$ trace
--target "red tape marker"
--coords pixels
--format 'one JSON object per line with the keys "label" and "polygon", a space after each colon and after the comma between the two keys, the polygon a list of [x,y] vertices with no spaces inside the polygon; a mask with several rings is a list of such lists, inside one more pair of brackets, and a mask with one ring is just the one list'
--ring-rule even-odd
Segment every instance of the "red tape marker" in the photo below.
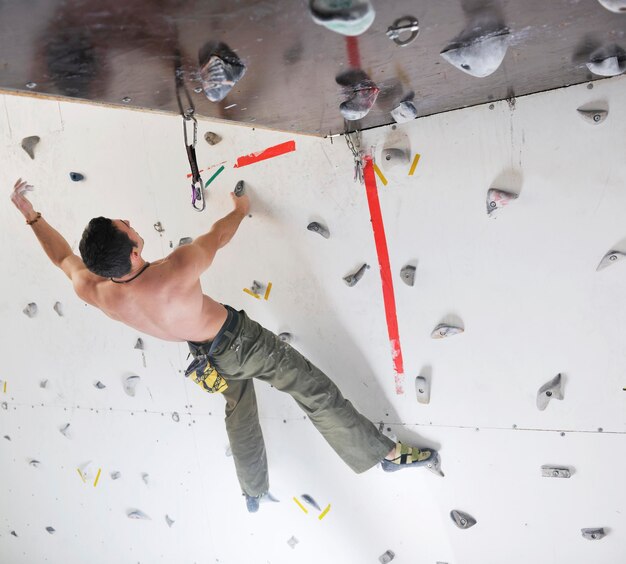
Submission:
{"label": "red tape marker", "polygon": [[364,179],[377,252],[380,269],[385,310],[395,372],[396,394],[403,394],[403,359],[401,349],[392,276],[384,226],[377,188],[373,163],[371,156],[365,156]]}
{"label": "red tape marker", "polygon": [[348,60],[350,67],[357,68],[361,68],[361,61],[359,45],[358,41],[358,37],[354,36],[345,36],[348,58]]}
{"label": "red tape marker", "polygon": [[233,168],[238,168],[259,162],[268,159],[273,158],[296,150],[295,141],[291,140],[268,148],[262,151],[239,157]]}

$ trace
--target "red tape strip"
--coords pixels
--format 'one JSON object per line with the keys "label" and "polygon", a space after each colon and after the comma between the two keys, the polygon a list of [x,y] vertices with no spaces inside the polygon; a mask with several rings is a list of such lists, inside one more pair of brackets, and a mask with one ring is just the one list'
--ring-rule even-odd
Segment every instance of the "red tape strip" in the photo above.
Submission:
{"label": "red tape strip", "polygon": [[296,150],[295,141],[291,140],[268,148],[262,151],[239,157],[233,168],[238,168],[259,162],[268,159],[273,158]]}
{"label": "red tape strip", "polygon": [[403,394],[403,377],[404,372],[397,317],[394,291],[388,250],[384,226],[377,188],[373,162],[371,156],[365,156],[364,179],[377,252],[382,283],[383,296],[390,342],[395,373],[396,394]]}

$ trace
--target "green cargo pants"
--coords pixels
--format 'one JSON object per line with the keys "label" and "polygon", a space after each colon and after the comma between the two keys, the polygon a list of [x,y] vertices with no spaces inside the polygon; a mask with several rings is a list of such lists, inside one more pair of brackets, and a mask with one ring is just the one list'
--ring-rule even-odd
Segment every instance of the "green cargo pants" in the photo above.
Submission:
{"label": "green cargo pants", "polygon": [[258,496],[268,491],[269,485],[266,452],[259,420],[253,378],[267,382],[276,388],[291,395],[330,445],[351,469],[358,473],[366,471],[387,455],[395,443],[378,431],[375,425],[358,412],[329,378],[287,343],[282,342],[276,335],[249,318],[243,310],[238,312],[226,305],[229,313],[228,319],[220,332],[212,342],[188,344],[193,355],[207,354],[218,371],[227,381],[229,387],[223,392],[226,402],[226,427],[240,485],[243,491],[250,496]]}

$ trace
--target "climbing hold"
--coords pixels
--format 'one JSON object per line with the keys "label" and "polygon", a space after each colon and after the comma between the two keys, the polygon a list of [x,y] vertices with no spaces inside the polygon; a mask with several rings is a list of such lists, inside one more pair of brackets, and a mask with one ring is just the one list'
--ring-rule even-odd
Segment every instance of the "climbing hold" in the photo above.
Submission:
{"label": "climbing hold", "polygon": [[134,349],[139,350],[144,350],[144,344],[142,339],[140,338],[138,338],[134,347]]}
{"label": "climbing hold", "polygon": [[396,165],[405,165],[409,163],[410,157],[409,153],[405,150],[398,148],[390,147],[382,150],[381,155],[386,168],[390,168]]}
{"label": "climbing hold", "polygon": [[423,404],[428,404],[430,400],[430,385],[427,379],[422,376],[417,376],[415,382],[417,401]]}
{"label": "climbing hold", "polygon": [[319,511],[321,511],[320,507],[317,503],[310,495],[306,494],[302,494],[301,497],[306,503],[315,508]]}
{"label": "climbing hold", "polygon": [[496,217],[496,212],[506,206],[512,201],[518,198],[518,195],[514,193],[492,188],[488,190],[486,203],[488,216],[492,217]]}
{"label": "climbing hold", "polygon": [[69,431],[70,423],[65,424],[60,430],[60,431],[67,439],[71,438]]}
{"label": "climbing hold", "polygon": [[127,512],[127,516],[131,519],[148,520],[150,520],[150,517],[140,510],[138,509],[134,509],[136,510],[130,510]]}
{"label": "climbing hold", "polygon": [[390,550],[388,550],[380,556],[379,557],[379,562],[382,564],[387,564],[392,561],[395,557],[395,553]]}
{"label": "climbing hold", "polygon": [[626,69],[626,51],[617,45],[613,44],[606,47],[599,48],[590,55],[590,60],[586,64],[587,68],[594,74],[602,76],[615,76],[623,73]]}
{"label": "climbing hold", "polygon": [[46,526],[46,531],[51,534],[54,534],[56,532],[54,528],[50,526],[48,526],[47,528]]}
{"label": "climbing hold", "polygon": [[124,390],[128,396],[135,397],[136,386],[140,379],[139,375],[131,375],[126,378],[124,382]]}
{"label": "climbing hold", "polygon": [[615,250],[611,250],[607,253],[606,253],[598,265],[596,271],[604,269],[614,263],[625,258],[626,254],[620,251]]}
{"label": "climbing hold", "polygon": [[121,477],[121,473],[118,471],[114,471],[112,472],[111,472],[110,476],[112,480],[116,480],[120,478]]}
{"label": "climbing hold", "polygon": [[6,402],[2,402],[1,406],[3,410],[8,410],[8,403]]}
{"label": "climbing hold", "polygon": [[260,294],[261,291],[265,286],[259,282],[255,280],[254,280],[252,285],[250,289],[252,293],[256,294]]}
{"label": "climbing hold", "polygon": [[349,287],[352,287],[356,285],[358,281],[362,278],[366,270],[371,267],[367,264],[363,264],[356,272],[347,276],[343,278]]}
{"label": "climbing hold", "polygon": [[310,0],[309,5],[309,10],[314,22],[325,27],[330,30],[346,36],[357,36],[365,32],[371,25],[375,18],[375,10],[369,0],[345,0],[341,2],[334,0]]}
{"label": "climbing hold", "polygon": [[222,139],[222,138],[219,134],[212,132],[206,132],[204,136],[205,141],[210,145],[212,146],[218,144]]}
{"label": "climbing hold", "polygon": [[323,237],[327,239],[331,238],[330,237],[330,233],[328,229],[324,226],[317,222],[311,222],[307,227],[308,230],[319,234]]}
{"label": "climbing hold", "polygon": [[473,517],[463,512],[456,510],[452,510],[450,515],[455,524],[461,529],[467,529],[475,525],[477,522]]}
{"label": "climbing hold", "polygon": [[142,473],[141,476],[143,481],[147,486],[148,484],[149,478],[149,474],[145,473]]}
{"label": "climbing hold", "polygon": [[445,476],[441,468],[441,458],[438,452],[433,449],[429,449],[435,454],[431,459],[432,460],[428,460],[425,466],[427,470],[441,477]]}
{"label": "climbing hold", "polygon": [[48,380],[44,380],[40,382],[39,386],[43,389],[47,388],[48,382]]}
{"label": "climbing hold", "polygon": [[10,436],[6,435],[4,435],[4,439],[9,440],[7,441],[11,441],[11,440]]}
{"label": "climbing hold", "polygon": [[376,85],[362,69],[350,69],[336,76],[336,82],[343,87],[346,100],[340,104],[340,112],[346,120],[354,121],[364,118],[369,112],[373,106],[379,93],[379,89]]}
{"label": "climbing hold", "polygon": [[238,55],[231,50],[227,44],[215,41],[211,41],[204,44],[199,53],[199,74],[206,97],[213,102],[218,102],[224,99],[235,85],[244,75],[246,71],[246,67],[241,61]]}
{"label": "climbing hold", "polygon": [[163,233],[165,230],[160,221],[159,221],[154,224],[153,225],[154,229],[159,233]]}
{"label": "climbing hold", "polygon": [[601,5],[608,10],[615,13],[626,13],[626,0],[598,0]]}
{"label": "climbing hold", "polygon": [[229,444],[225,452],[226,457],[232,457],[232,450]]}
{"label": "climbing hold", "polygon": [[178,413],[177,412],[173,412],[172,414],[172,418],[175,422],[179,422],[180,421],[180,417]]}
{"label": "climbing hold", "polygon": [[34,147],[40,142],[40,137],[36,136],[30,136],[22,139],[21,146],[26,153],[30,156],[30,158],[34,160],[35,157],[34,152]]}
{"label": "climbing hold", "polygon": [[551,399],[564,400],[564,394],[561,375],[560,373],[540,388],[537,394],[536,404],[539,410],[545,410]]}
{"label": "climbing hold", "polygon": [[178,245],[179,247],[184,245],[189,244],[193,242],[193,238],[189,237],[184,237],[180,239]]}
{"label": "climbing hold", "polygon": [[542,473],[542,477],[561,478],[571,478],[571,472],[569,468],[565,468],[546,466],[541,466]]}
{"label": "climbing hold", "polygon": [[238,181],[234,190],[234,193],[236,197],[241,197],[245,192],[245,187],[244,182],[245,181],[242,180]]}
{"label": "climbing hold", "polygon": [[[386,35],[398,45],[401,46],[407,46],[415,40],[419,33],[419,23],[417,19],[411,16],[404,16],[397,19],[387,30]],[[401,34],[407,34],[404,40],[400,38]]]}
{"label": "climbing hold", "polygon": [[278,335],[279,340],[285,343],[290,343],[292,340],[292,336],[290,333],[286,332],[283,332]]}
{"label": "climbing hold", "polygon": [[63,316],[63,312],[62,305],[61,303],[57,301],[54,305],[53,308],[56,313],[60,316],[62,317]]}
{"label": "climbing hold", "polygon": [[440,323],[431,333],[431,338],[436,339],[440,339],[456,335],[464,332],[464,329],[461,327],[444,323]]}
{"label": "climbing hold", "polygon": [[81,181],[85,178],[83,174],[75,172],[70,172],[69,175],[71,180],[75,182]]}
{"label": "climbing hold", "polygon": [[402,281],[406,283],[409,286],[414,286],[416,270],[416,267],[412,265],[406,265],[401,269],[400,274]]}
{"label": "climbing hold", "polygon": [[173,520],[166,514],[165,519],[166,522],[168,526],[169,527],[171,528],[175,521]]}
{"label": "climbing hold", "polygon": [[298,543],[299,542],[298,539],[293,536],[287,541],[287,543],[293,550]]}
{"label": "climbing hold", "polygon": [[440,54],[443,58],[457,68],[475,77],[486,77],[497,70],[505,56],[508,47],[509,31],[505,29],[497,32],[484,35],[469,40],[465,42],[454,42],[448,45]]}
{"label": "climbing hold", "polygon": [[603,122],[606,118],[609,112],[605,110],[585,110],[578,108],[577,110],[580,116],[586,121],[593,124],[598,124]]}
{"label": "climbing hold", "polygon": [[97,381],[94,385],[97,389],[103,389],[107,387],[101,382],[101,381]]}
{"label": "climbing hold", "polygon": [[403,101],[391,111],[391,115],[397,123],[404,123],[409,122],[413,120],[417,117],[417,110],[414,104],[410,101]]}
{"label": "climbing hold", "polygon": [[17,537],[19,536],[17,534],[13,529],[10,533],[12,536]]}
{"label": "climbing hold", "polygon": [[589,540],[599,540],[603,538],[606,534],[604,528],[582,528],[581,531],[583,537]]}
{"label": "climbing hold", "polygon": [[38,468],[40,464],[40,461],[36,460],[37,459],[33,459],[29,461],[29,465],[34,466],[32,467]]}
{"label": "climbing hold", "polygon": [[33,303],[29,303],[23,310],[23,313],[29,317],[29,318],[33,318],[37,313],[38,312],[38,308],[36,303],[32,302]]}

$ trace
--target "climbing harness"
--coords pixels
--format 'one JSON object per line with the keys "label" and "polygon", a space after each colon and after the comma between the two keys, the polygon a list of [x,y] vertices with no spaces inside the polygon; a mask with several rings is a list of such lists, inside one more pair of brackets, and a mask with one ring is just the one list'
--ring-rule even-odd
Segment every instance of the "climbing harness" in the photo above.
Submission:
{"label": "climbing harness", "polygon": [[[184,73],[180,61],[180,53],[176,53],[176,59],[175,74],[176,96],[180,113],[183,119],[183,127],[185,147],[191,170],[192,181],[191,186],[191,199],[192,207],[197,211],[202,212],[206,207],[206,199],[203,182],[200,174],[197,162],[195,149],[197,141],[197,131],[198,125],[195,115],[195,107],[188,91],[184,83]],[[187,128],[189,122],[193,122],[193,140],[191,144],[189,142]],[[187,103],[187,107],[183,109],[183,103],[181,97],[181,91],[185,95]],[[196,206],[198,201],[201,207]]]}

